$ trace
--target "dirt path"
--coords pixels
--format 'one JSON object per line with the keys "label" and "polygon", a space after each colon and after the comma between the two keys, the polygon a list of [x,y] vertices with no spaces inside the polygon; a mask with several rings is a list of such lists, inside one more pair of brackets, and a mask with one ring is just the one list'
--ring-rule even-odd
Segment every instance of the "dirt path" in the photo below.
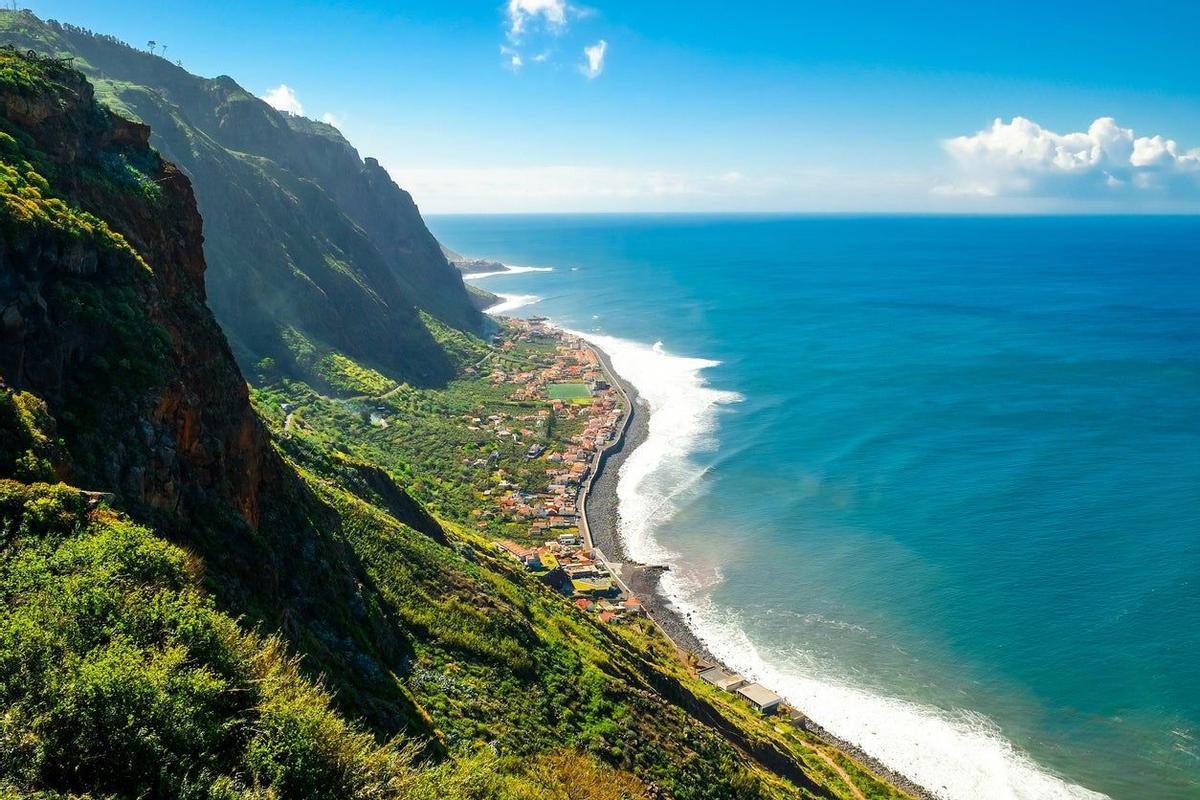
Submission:
{"label": "dirt path", "polygon": [[814,752],[834,770],[839,775],[841,779],[849,788],[851,792],[857,800],[866,800],[865,796],[862,792],[852,780],[848,773],[822,748],[814,748]]}

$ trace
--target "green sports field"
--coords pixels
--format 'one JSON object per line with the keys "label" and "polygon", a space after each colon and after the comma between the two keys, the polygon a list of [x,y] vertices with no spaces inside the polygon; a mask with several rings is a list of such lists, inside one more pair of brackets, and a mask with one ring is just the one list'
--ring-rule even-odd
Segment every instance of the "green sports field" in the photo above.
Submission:
{"label": "green sports field", "polygon": [[557,400],[574,403],[590,403],[592,399],[591,393],[587,385],[582,383],[560,383],[547,385],[547,397],[551,400]]}

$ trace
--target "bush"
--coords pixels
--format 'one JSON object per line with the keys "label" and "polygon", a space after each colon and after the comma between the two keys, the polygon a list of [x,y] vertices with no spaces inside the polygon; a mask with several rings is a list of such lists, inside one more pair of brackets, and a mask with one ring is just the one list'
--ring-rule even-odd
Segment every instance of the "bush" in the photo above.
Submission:
{"label": "bush", "polygon": [[277,797],[401,797],[411,777],[412,751],[398,741],[382,745],[335,714],[324,691],[303,678],[278,641],[250,635],[215,607],[199,588],[194,560],[188,553],[105,508],[87,512],[80,492],[69,487],[0,481],[0,522],[5,535],[0,560],[0,707],[0,771],[20,790],[181,797],[250,797],[267,790]]}

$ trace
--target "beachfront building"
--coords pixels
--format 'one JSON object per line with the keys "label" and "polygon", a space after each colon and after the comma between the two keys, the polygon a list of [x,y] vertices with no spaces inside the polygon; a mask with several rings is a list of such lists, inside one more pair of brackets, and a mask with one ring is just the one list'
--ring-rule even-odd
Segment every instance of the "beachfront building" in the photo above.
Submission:
{"label": "beachfront building", "polygon": [[736,673],[732,673],[719,666],[715,666],[700,672],[699,678],[724,691],[733,692],[747,685],[747,681]]}
{"label": "beachfront building", "polygon": [[737,694],[749,701],[761,714],[770,715],[775,713],[782,702],[782,698],[773,692],[757,683],[750,683],[737,689]]}

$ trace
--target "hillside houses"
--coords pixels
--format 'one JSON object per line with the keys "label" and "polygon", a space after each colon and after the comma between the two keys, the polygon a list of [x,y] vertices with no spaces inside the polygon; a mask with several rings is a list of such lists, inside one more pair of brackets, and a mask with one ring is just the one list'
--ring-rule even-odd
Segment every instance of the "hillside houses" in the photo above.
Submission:
{"label": "hillside houses", "polygon": [[[578,499],[591,477],[598,454],[616,440],[624,412],[619,403],[620,393],[609,384],[597,354],[579,339],[556,332],[541,320],[513,320],[514,341],[556,342],[554,356],[535,368],[516,368],[515,363],[493,369],[493,382],[514,386],[509,399],[523,402],[540,401],[548,405],[528,415],[495,414],[467,419],[473,430],[490,431],[499,442],[522,445],[524,461],[546,466],[546,486],[529,492],[509,483],[503,471],[496,472],[494,488],[483,494],[493,497],[501,521],[529,523],[528,534],[537,541],[552,531],[569,531],[578,527]],[[559,427],[568,426],[569,434],[561,438],[539,441],[538,436],[556,421]],[[551,398],[548,391],[565,386],[571,399]]]}

